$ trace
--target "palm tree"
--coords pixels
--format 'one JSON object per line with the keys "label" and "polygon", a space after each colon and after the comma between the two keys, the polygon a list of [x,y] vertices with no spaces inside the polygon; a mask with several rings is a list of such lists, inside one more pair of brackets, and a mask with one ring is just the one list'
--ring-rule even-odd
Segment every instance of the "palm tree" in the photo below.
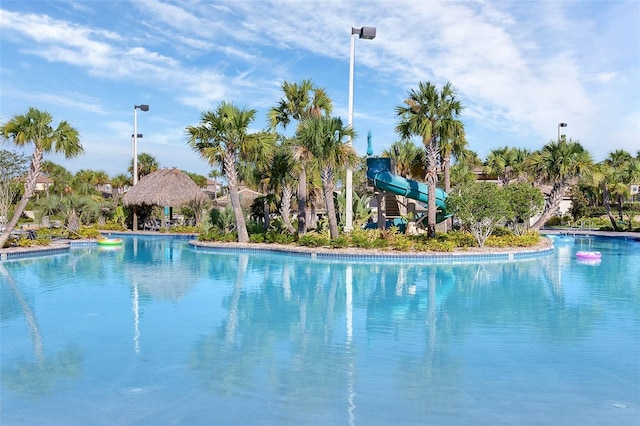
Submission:
{"label": "palm tree", "polygon": [[298,136],[301,142],[321,165],[321,176],[323,193],[329,224],[330,236],[333,240],[339,236],[338,224],[334,200],[334,169],[339,168],[344,168],[349,165],[355,165],[358,157],[352,147],[345,143],[345,139],[355,137],[356,133],[351,127],[344,126],[340,118],[327,116],[309,117],[301,122],[298,131]]}
{"label": "palm tree", "polygon": [[82,145],[80,144],[78,131],[65,121],[61,121],[55,129],[51,126],[52,118],[50,114],[31,107],[26,114],[15,116],[0,128],[0,138],[4,141],[10,140],[16,145],[22,147],[33,143],[34,149],[29,170],[25,183],[25,191],[14,212],[13,216],[0,236],[0,247],[3,247],[17,223],[32,195],[36,186],[36,181],[40,173],[44,154],[52,151],[63,154],[67,158],[74,157],[84,152]]}
{"label": "palm tree", "polygon": [[188,145],[197,152],[212,165],[221,165],[228,183],[230,200],[234,213],[238,235],[238,241],[242,243],[248,242],[249,238],[238,193],[238,176],[237,165],[240,160],[248,160],[261,158],[268,154],[274,144],[274,139],[272,135],[266,132],[254,133],[248,133],[249,126],[255,118],[256,110],[239,109],[233,103],[221,102],[214,111],[203,111],[199,126],[187,126],[186,130],[189,136]]}
{"label": "palm tree", "polygon": [[421,137],[425,150],[426,181],[428,188],[427,237],[435,237],[436,215],[435,194],[437,182],[437,172],[441,148],[447,140],[453,140],[464,136],[464,128],[462,123],[458,118],[463,108],[461,103],[456,96],[456,91],[450,83],[446,83],[440,90],[430,82],[425,83],[421,82],[417,91],[412,89],[409,93],[404,106],[396,106],[396,112],[400,119],[396,127],[396,132],[406,139],[415,136]]}
{"label": "palm tree", "polygon": [[518,181],[527,181],[527,163],[531,154],[530,150],[518,148],[504,147],[491,150],[484,167],[484,171],[489,175],[496,176],[499,182],[504,186],[515,180]]}
{"label": "palm tree", "polygon": [[389,149],[382,152],[382,156],[385,157],[391,158],[395,164],[395,173],[400,176],[407,178],[421,178],[424,176],[423,157],[423,153],[422,149],[410,140],[395,141]]}
{"label": "palm tree", "polygon": [[59,195],[73,193],[72,187],[74,180],[74,175],[62,166],[50,161],[43,161],[41,169],[43,173],[47,175],[54,183],[50,191]]}
{"label": "palm tree", "polygon": [[466,151],[467,143],[463,129],[460,129],[453,134],[455,135],[442,139],[440,142],[440,154],[444,179],[444,191],[448,194],[451,190],[451,179],[450,175],[451,161],[451,157],[459,158]]}
{"label": "palm tree", "polygon": [[484,167],[484,172],[492,177],[495,176],[500,184],[504,185],[508,184],[508,174],[507,169],[509,161],[509,154],[510,148],[506,146],[496,149],[492,149],[487,157]]}
{"label": "palm tree", "polygon": [[611,211],[611,193],[613,186],[615,170],[609,165],[604,162],[593,165],[582,177],[581,181],[587,185],[588,187],[595,188],[596,193],[602,193],[602,202],[606,213],[614,230],[618,231],[618,227],[615,219]]}
{"label": "palm tree", "polygon": [[615,179],[616,181],[611,191],[616,197],[620,221],[623,220],[623,204],[624,200],[629,194],[628,184],[632,183],[628,179],[628,170],[629,164],[633,158],[631,154],[624,150],[617,150],[608,154],[608,156],[603,162],[614,169],[615,173]]}
{"label": "palm tree", "polygon": [[115,176],[111,179],[111,183],[113,192],[113,196],[115,200],[119,200],[119,198],[122,194],[124,188],[130,184],[129,177],[122,173]]}
{"label": "palm tree", "polygon": [[296,167],[290,147],[291,144],[286,141],[278,146],[263,176],[263,181],[265,185],[276,193],[280,193],[280,214],[282,218],[285,229],[291,234],[295,234],[295,229],[292,224],[290,219],[291,215],[291,203],[293,195],[294,183],[295,185],[294,177],[292,172]]}
{"label": "palm tree", "polygon": [[[139,179],[159,169],[159,164],[157,160],[153,155],[146,153],[140,153],[137,160],[138,176]],[[133,174],[133,159],[130,168],[129,166],[129,171]]]}
{"label": "palm tree", "polygon": [[465,149],[456,157],[456,163],[451,168],[451,181],[452,188],[467,186],[473,184],[476,180],[477,176],[474,170],[484,164],[475,151]]}
{"label": "palm tree", "polygon": [[[272,108],[268,113],[268,118],[271,128],[276,129],[279,125],[285,130],[292,120],[297,122],[299,127],[301,121],[311,116],[319,116],[323,114],[332,114],[332,101],[323,89],[314,86],[311,80],[304,80],[300,83],[290,83],[286,81],[282,84],[283,96],[276,107]],[[298,171],[298,235],[306,234],[307,226],[307,169],[306,165],[310,158],[310,154],[301,145],[295,149],[294,157],[300,164]]]}
{"label": "palm tree", "polygon": [[557,209],[560,203],[578,177],[592,168],[593,162],[590,154],[576,141],[562,139],[550,142],[539,151],[531,155],[529,165],[532,175],[537,177],[538,183],[551,185],[552,189],[546,201],[542,215],[531,228],[538,231]]}

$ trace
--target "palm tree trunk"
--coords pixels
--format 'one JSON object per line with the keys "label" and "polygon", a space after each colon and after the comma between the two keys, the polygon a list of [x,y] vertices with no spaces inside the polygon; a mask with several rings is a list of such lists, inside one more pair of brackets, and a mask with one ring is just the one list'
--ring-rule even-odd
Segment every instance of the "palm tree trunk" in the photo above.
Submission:
{"label": "palm tree trunk", "polygon": [[7,224],[4,230],[0,236],[0,248],[4,247],[12,232],[15,228],[30,199],[33,194],[36,184],[37,179],[40,173],[43,155],[43,151],[36,145],[33,153],[29,172],[24,185],[25,189],[24,193],[15,210],[11,220]]}
{"label": "palm tree trunk", "polygon": [[307,184],[306,171],[303,165],[300,171],[297,196],[298,200],[298,235],[304,235],[307,230],[307,215],[306,211],[307,197]]}
{"label": "palm tree trunk", "polygon": [[568,190],[568,186],[565,181],[561,181],[555,183],[547,199],[542,213],[540,217],[533,225],[530,229],[536,231],[540,230],[540,229],[551,217],[554,211],[558,208],[561,201],[564,196]]}
{"label": "palm tree trunk", "polygon": [[[444,190],[448,195],[451,191],[451,187],[450,170],[451,155],[449,155],[443,159],[444,186]],[[453,228],[453,218],[448,218],[445,222],[446,229],[447,231]]]}
{"label": "palm tree trunk", "polygon": [[281,208],[280,212],[282,217],[285,228],[289,233],[293,234],[295,233],[295,229],[292,224],[290,219],[291,211],[291,206],[292,190],[291,186],[286,185],[283,189],[282,195]]}
{"label": "palm tree trunk", "polygon": [[239,197],[237,186],[237,173],[235,165],[235,156],[225,151],[225,156],[224,160],[225,164],[225,172],[228,182],[230,200],[234,213],[238,235],[238,242],[243,243],[249,242],[249,238]]}
{"label": "palm tree trunk", "polygon": [[437,175],[437,169],[438,147],[436,139],[432,138],[426,146],[425,154],[426,166],[427,170],[426,177],[426,181],[428,188],[427,224],[427,237],[432,238],[436,237],[436,199]]}
{"label": "palm tree trunk", "polygon": [[610,198],[610,194],[607,187],[606,188],[606,184],[603,184],[603,204],[604,204],[607,215],[611,223],[614,230],[617,231],[619,230],[617,226],[616,220],[611,212]]}
{"label": "palm tree trunk", "polygon": [[264,228],[267,229],[270,227],[270,205],[268,197],[265,196],[263,200],[263,212]]}
{"label": "palm tree trunk", "polygon": [[336,239],[339,235],[335,206],[333,195],[333,170],[329,167],[324,167],[322,170],[322,181],[323,191],[329,224],[330,235],[331,239]]}

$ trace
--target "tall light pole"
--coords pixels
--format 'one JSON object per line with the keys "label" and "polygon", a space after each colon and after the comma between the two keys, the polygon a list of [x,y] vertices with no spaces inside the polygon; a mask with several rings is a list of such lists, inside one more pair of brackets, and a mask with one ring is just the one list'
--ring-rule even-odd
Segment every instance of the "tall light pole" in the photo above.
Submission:
{"label": "tall light pole", "polygon": [[[354,73],[355,51],[355,37],[357,34],[359,38],[369,40],[375,38],[376,34],[376,27],[362,27],[360,28],[352,28],[351,39],[350,57],[349,80],[348,116],[348,125],[351,129],[353,122],[354,96]],[[353,230],[353,171],[349,165],[346,172],[346,210],[345,231],[349,232]],[[352,140],[349,136],[348,144],[352,147]]]}
{"label": "tall light pole", "polygon": [[567,127],[567,123],[558,123],[558,143],[560,140],[560,128],[563,127]]}
{"label": "tall light pole", "polygon": [[[143,105],[134,105],[134,118],[133,141],[133,147],[132,151],[133,159],[133,185],[136,185],[138,181],[137,142],[137,138],[142,136],[137,133],[137,108],[145,112],[149,110],[149,105],[141,104]],[[137,207],[135,205],[133,208],[133,230],[135,233],[138,229]]]}
{"label": "tall light pole", "polygon": [[146,105],[134,105],[134,119],[133,142],[133,185],[137,184],[138,180],[137,154],[137,140],[138,136],[137,129],[137,108],[145,112],[149,110],[149,105]]}

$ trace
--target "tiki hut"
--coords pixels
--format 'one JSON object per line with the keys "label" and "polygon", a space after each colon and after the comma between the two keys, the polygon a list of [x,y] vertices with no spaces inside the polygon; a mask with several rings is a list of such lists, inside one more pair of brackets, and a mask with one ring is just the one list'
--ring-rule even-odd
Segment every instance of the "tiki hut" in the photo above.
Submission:
{"label": "tiki hut", "polygon": [[208,198],[204,193],[188,175],[177,169],[160,169],[145,176],[123,196],[123,201],[126,206],[139,206],[143,205],[167,207],[180,207],[190,203],[192,201],[202,201]]}
{"label": "tiki hut", "polygon": [[[264,196],[264,194],[250,189],[244,186],[239,186],[238,191],[241,206],[245,209],[249,209],[256,198]],[[223,208],[230,204],[230,198],[229,193],[225,195],[217,198],[214,203],[217,207]]]}

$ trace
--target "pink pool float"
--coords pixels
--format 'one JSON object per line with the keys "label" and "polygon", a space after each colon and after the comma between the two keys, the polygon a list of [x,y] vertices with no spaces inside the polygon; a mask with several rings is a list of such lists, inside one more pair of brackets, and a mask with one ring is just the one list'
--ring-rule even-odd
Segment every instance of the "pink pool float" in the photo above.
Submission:
{"label": "pink pool float", "polygon": [[602,255],[599,251],[577,251],[575,256],[579,259],[588,260],[600,260]]}

